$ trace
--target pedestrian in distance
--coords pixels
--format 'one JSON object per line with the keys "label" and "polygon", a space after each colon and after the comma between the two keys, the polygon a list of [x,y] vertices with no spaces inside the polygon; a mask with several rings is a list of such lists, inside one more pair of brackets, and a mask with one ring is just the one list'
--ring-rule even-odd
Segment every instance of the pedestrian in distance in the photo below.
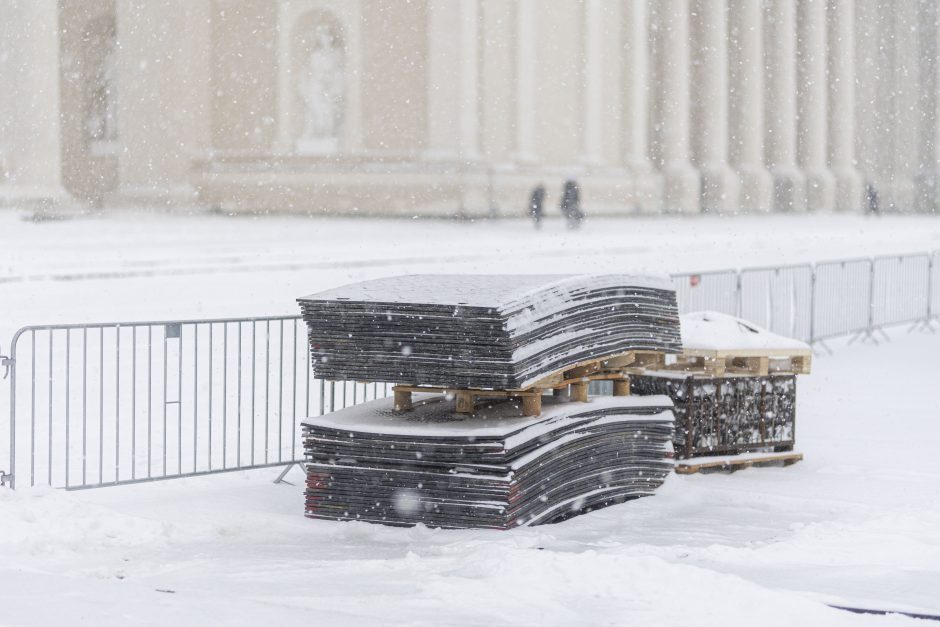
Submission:
{"label": "pedestrian in distance", "polygon": [[575,180],[569,179],[564,184],[560,208],[562,213],[565,218],[570,229],[577,229],[582,223],[584,216],[580,206],[580,193],[578,184]]}
{"label": "pedestrian in distance", "polygon": [[546,191],[544,185],[540,183],[532,190],[529,201],[528,209],[528,213],[534,222],[537,229],[541,227],[541,223],[543,215],[543,208]]}
{"label": "pedestrian in distance", "polygon": [[878,193],[873,184],[870,182],[866,184],[866,193],[868,208],[868,212],[872,215],[878,215],[880,214]]}

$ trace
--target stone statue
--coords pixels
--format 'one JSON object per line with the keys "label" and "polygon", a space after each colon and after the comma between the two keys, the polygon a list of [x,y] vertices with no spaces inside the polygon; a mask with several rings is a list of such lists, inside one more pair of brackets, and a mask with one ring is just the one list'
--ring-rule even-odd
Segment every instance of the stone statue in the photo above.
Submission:
{"label": "stone statue", "polygon": [[103,38],[99,55],[90,83],[90,92],[88,98],[88,107],[85,120],[86,135],[90,142],[114,142],[117,138],[116,119],[117,115],[116,78],[117,69],[116,64],[116,40],[112,32]]}
{"label": "stone statue", "polygon": [[341,45],[328,25],[322,24],[314,29],[312,46],[303,66],[299,84],[300,95],[303,103],[303,127],[296,144],[297,150],[301,152],[333,152],[338,150],[343,118],[344,100],[344,53]]}

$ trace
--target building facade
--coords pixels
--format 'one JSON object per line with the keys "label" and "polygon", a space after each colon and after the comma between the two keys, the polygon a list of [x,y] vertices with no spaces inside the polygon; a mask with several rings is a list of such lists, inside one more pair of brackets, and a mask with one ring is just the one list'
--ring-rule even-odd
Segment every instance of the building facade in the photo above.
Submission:
{"label": "building facade", "polygon": [[579,180],[585,208],[592,214],[859,211],[935,212],[940,204],[938,2],[926,0],[0,0],[0,206],[76,207],[203,206],[227,212],[275,212],[401,215],[520,215],[532,186],[544,182],[554,203],[566,178]]}

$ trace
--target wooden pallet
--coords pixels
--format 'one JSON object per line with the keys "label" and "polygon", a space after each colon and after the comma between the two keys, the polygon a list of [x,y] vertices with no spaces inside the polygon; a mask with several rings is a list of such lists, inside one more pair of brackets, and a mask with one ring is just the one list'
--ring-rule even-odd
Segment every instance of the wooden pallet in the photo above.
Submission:
{"label": "wooden pallet", "polygon": [[677,461],[675,468],[676,474],[692,474],[719,471],[732,472],[753,466],[782,465],[786,467],[803,460],[803,453],[786,452],[784,453],[763,453],[745,454],[734,456],[709,458],[703,457]]}
{"label": "wooden pallet", "polygon": [[456,412],[461,413],[473,413],[477,399],[490,398],[521,398],[523,416],[538,416],[541,412],[541,398],[544,391],[551,390],[558,396],[567,390],[574,401],[588,402],[588,385],[591,381],[608,380],[613,382],[613,395],[618,396],[630,395],[629,370],[644,366],[658,367],[666,363],[664,354],[645,351],[631,351],[622,354],[581,362],[551,374],[524,389],[494,390],[467,388],[451,388],[432,386],[397,385],[393,388],[395,410],[408,411],[413,408],[412,393],[434,393],[452,396],[456,399]]}
{"label": "wooden pallet", "polygon": [[[810,374],[812,355],[809,349],[726,350],[688,349],[676,358],[676,362],[660,368],[665,370],[687,372],[717,377],[730,375],[767,376],[773,374]],[[655,370],[655,367],[647,367],[647,370]]]}

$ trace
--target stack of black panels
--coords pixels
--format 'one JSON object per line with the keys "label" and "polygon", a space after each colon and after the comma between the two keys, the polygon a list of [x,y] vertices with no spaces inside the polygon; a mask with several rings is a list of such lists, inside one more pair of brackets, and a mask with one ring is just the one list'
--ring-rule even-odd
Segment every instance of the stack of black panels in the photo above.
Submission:
{"label": "stack of black panels", "polygon": [[374,381],[480,389],[523,389],[547,375],[583,361],[635,350],[648,350],[675,353],[682,349],[675,292],[668,280],[624,275],[578,276],[552,275],[412,275],[362,282],[298,299],[308,328],[315,376],[322,379]]}
{"label": "stack of black panels", "polygon": [[348,408],[304,421],[304,444],[307,461],[306,515],[313,518],[364,521],[395,525],[425,524],[433,527],[506,529],[521,525],[554,522],[592,509],[651,494],[673,468],[672,451],[673,417],[671,401],[665,396],[629,397],[600,397],[583,404],[545,396],[541,417],[519,417],[519,406],[508,400],[479,408],[473,417],[454,413],[454,402],[441,397],[423,399],[409,412],[394,412],[390,398]]}

